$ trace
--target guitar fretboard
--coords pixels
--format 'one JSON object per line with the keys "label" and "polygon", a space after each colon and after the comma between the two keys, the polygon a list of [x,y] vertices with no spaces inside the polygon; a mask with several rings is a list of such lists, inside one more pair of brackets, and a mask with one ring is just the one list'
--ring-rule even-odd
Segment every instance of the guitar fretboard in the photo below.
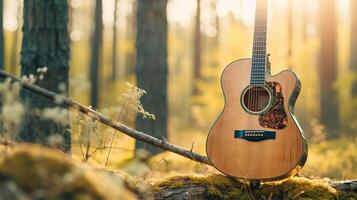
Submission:
{"label": "guitar fretboard", "polygon": [[253,43],[252,61],[251,76],[251,84],[254,85],[260,85],[265,84],[266,62],[266,48],[267,26],[267,17],[268,5],[267,0],[257,0],[256,3],[256,8],[255,23]]}

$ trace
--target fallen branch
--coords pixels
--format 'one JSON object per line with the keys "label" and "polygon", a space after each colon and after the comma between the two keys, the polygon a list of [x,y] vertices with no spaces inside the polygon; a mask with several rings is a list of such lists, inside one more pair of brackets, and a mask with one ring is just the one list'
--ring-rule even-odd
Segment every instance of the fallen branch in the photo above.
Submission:
{"label": "fallen branch", "polygon": [[147,134],[136,130],[129,127],[121,123],[112,120],[108,117],[100,113],[69,98],[38,86],[24,81],[15,76],[0,70],[0,77],[5,79],[9,78],[13,81],[19,82],[22,87],[37,94],[47,98],[51,100],[61,99],[64,104],[69,106],[73,108],[86,115],[88,115],[102,123],[140,141],[150,144],[157,147],[180,155],[192,160],[209,165],[212,165],[208,159],[204,156],[198,154],[191,151],[169,143],[167,141],[158,139]]}

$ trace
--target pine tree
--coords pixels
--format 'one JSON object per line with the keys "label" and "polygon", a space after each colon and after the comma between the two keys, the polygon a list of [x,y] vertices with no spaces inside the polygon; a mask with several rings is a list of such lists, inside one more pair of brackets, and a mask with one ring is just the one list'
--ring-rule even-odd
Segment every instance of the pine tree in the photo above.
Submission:
{"label": "pine tree", "polygon": [[112,68],[111,81],[113,82],[117,80],[118,62],[117,58],[118,56],[118,44],[117,44],[118,39],[117,35],[118,37],[117,29],[118,29],[117,25],[118,11],[118,0],[115,0],[114,3],[114,15],[113,13],[114,18],[113,27],[113,31],[112,56]]}
{"label": "pine tree", "polygon": [[99,96],[100,98],[99,85],[100,81],[99,80],[100,76],[100,72],[99,67],[101,54],[103,35],[103,31],[102,10],[102,0],[96,0],[95,9],[95,23],[94,32],[92,38],[91,51],[90,72],[91,91],[90,96],[90,101],[92,106],[97,109],[99,105]]}
{"label": "pine tree", "polygon": [[193,50],[194,48],[193,55],[194,53],[193,57],[194,79],[196,79],[196,80],[201,78],[201,35],[201,27],[200,29],[201,24],[200,20],[201,12],[201,0],[197,0],[197,4],[195,20],[194,33]]}
{"label": "pine tree", "polygon": [[335,136],[336,131],[339,127],[339,117],[338,106],[337,97],[338,99],[337,91],[333,89],[333,85],[337,78],[337,47],[336,40],[337,42],[336,13],[336,4],[335,0],[320,0],[320,24],[321,22],[320,33],[321,43],[319,71],[320,85],[320,116],[322,124],[325,125],[330,137]]}
{"label": "pine tree", "polygon": [[[166,0],[137,0],[137,27],[136,50],[137,50],[136,65],[137,85],[149,93],[142,98],[142,104],[147,111],[156,115],[156,120],[152,121],[146,120],[139,116],[136,121],[136,125],[137,129],[151,134],[157,138],[167,138],[167,117],[168,113],[167,108],[167,77],[168,73],[167,52],[167,31]],[[153,154],[161,152],[162,150],[145,144],[141,142],[136,142],[136,148],[140,149],[144,148]]]}
{"label": "pine tree", "polygon": [[[47,71],[44,76],[43,80],[37,79],[36,84],[49,90],[68,95],[69,58],[69,50],[70,52],[68,29],[67,31],[68,17],[68,6],[67,1],[57,0],[26,0],[24,3],[24,10],[23,39],[21,53],[21,76],[37,75],[39,68],[47,67]],[[63,115],[62,123],[56,123],[52,120],[48,119],[44,119],[41,115],[41,110],[48,108],[60,107],[67,110],[67,106],[60,105],[28,91],[22,89],[21,96],[26,108],[26,114],[24,117],[19,136],[23,141],[45,144],[51,135],[59,135],[63,137],[64,141],[62,149],[69,152],[71,139],[70,134],[68,130],[69,126],[69,117],[68,112]]]}
{"label": "pine tree", "polygon": [[[350,54],[350,67],[351,71],[356,75],[357,78],[357,56],[355,55],[357,52],[357,1],[355,0],[351,0],[351,7],[350,5],[351,13],[351,28],[350,33],[351,31]],[[357,81],[355,78],[355,80],[352,87],[352,96],[355,97],[357,96]]]}

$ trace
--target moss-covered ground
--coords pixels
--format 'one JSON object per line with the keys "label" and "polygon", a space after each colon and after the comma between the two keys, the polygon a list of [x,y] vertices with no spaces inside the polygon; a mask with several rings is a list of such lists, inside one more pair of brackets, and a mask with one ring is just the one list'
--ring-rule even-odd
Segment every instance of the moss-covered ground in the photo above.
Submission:
{"label": "moss-covered ground", "polygon": [[[0,161],[0,197],[7,199],[114,199],[131,199],[151,197],[163,189],[178,189],[189,186],[202,186],[206,189],[204,194],[206,199],[269,199],[273,200],[286,199],[357,199],[357,194],[338,191],[329,185],[330,179],[311,179],[300,177],[296,177],[277,182],[264,183],[258,188],[249,185],[226,176],[218,174],[215,170],[201,164],[187,161],[166,153],[157,156],[150,159],[132,160],[122,165],[120,170],[110,171],[106,168],[94,167],[74,159],[60,151],[36,145],[22,144],[9,147],[3,151]],[[188,175],[178,175],[179,167],[191,170]],[[142,173],[144,165],[146,171]],[[135,172],[142,172],[138,176]]]}
{"label": "moss-covered ground", "polygon": [[135,196],[123,187],[123,181],[120,176],[112,176],[104,170],[91,167],[73,160],[65,154],[59,151],[35,145],[18,145],[2,153],[4,154],[0,164],[0,188],[2,188],[0,192],[0,199],[115,199],[134,198]]}
{"label": "moss-covered ground", "polygon": [[253,187],[246,183],[240,182],[234,179],[222,175],[212,174],[213,175],[179,176],[175,176],[168,178],[165,180],[161,180],[156,183],[154,188],[157,192],[164,188],[177,189],[185,185],[201,185],[206,187],[207,190],[206,199],[245,199],[249,200],[254,199],[272,199],[276,200],[293,199],[305,199],[303,200],[311,199],[315,200],[340,199],[357,199],[357,195],[354,193],[341,192],[336,190],[329,185],[327,181],[321,180],[313,180],[305,178],[297,177],[292,178],[279,182],[264,183],[259,187]]}

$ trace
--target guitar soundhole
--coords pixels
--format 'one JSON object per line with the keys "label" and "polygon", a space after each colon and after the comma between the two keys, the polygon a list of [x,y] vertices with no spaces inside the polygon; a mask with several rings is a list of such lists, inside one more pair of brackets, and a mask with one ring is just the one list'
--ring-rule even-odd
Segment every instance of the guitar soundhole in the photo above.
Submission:
{"label": "guitar soundhole", "polygon": [[259,114],[267,110],[269,107],[272,101],[272,97],[271,93],[266,87],[262,86],[249,86],[243,93],[242,97],[242,101],[243,107],[246,111],[255,114]]}

